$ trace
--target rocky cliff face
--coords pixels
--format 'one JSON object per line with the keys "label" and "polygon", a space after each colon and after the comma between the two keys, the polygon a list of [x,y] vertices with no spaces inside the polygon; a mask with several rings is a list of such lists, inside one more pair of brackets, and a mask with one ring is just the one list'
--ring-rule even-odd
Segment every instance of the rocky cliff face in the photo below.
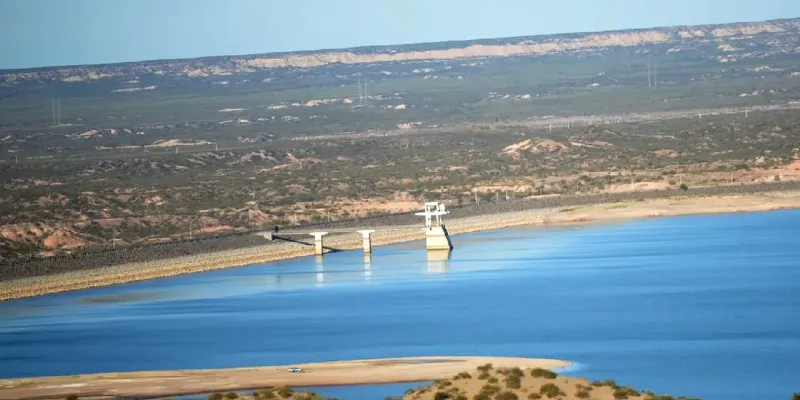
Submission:
{"label": "rocky cliff face", "polygon": [[[669,46],[664,51],[673,52],[711,48],[715,51],[703,50],[708,58],[723,62],[727,62],[741,58],[756,57],[777,53],[800,52],[800,18],[796,19],[717,25],[691,26],[581,34],[555,35],[413,45],[389,46],[326,51],[159,61],[89,66],[63,67],[10,71],[0,71],[0,85],[11,86],[34,82],[58,82],[69,83],[99,81],[115,78],[124,80],[128,84],[136,84],[141,78],[168,77],[197,78],[213,76],[225,76],[284,68],[311,68],[337,64],[364,64],[529,56],[598,52],[622,48],[633,48],[651,45]],[[749,41],[749,46],[739,45]],[[754,40],[758,46],[754,49]]]}

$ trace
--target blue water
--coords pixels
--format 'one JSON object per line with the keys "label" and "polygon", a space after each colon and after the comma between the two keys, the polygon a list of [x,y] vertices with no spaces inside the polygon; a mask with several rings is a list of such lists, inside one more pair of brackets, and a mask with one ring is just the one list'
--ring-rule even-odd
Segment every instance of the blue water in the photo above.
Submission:
{"label": "blue water", "polygon": [[[425,253],[420,242],[378,247],[368,264],[360,251],[329,254],[322,259],[314,257],[0,303],[0,378],[116,371],[235,367],[381,357],[441,355],[491,355],[565,358],[579,363],[568,373],[593,379],[613,378],[621,383],[660,393],[701,397],[706,400],[787,399],[800,385],[800,210],[763,213],[667,218],[578,228],[516,229],[456,236],[450,258]],[[368,387],[324,388],[317,391],[346,400],[380,399],[387,395],[400,395],[410,384]]]}

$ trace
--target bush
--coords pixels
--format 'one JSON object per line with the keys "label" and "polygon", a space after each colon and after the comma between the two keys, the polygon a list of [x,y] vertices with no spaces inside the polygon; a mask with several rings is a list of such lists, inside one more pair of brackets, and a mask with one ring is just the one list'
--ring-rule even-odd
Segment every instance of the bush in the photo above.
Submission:
{"label": "bush", "polygon": [[502,390],[499,386],[495,385],[486,384],[481,388],[480,393],[484,393],[488,395],[489,396],[493,396],[497,394]]}
{"label": "bush", "polygon": [[792,400],[800,400],[800,392],[796,393],[795,392],[792,396]]}
{"label": "bush", "polygon": [[491,397],[487,394],[482,392],[477,394],[473,397],[473,400],[491,400]]}
{"label": "bush", "polygon": [[613,394],[615,399],[620,400],[629,399],[627,398],[631,397],[639,396],[639,392],[632,388],[628,387],[617,387]]}
{"label": "bush", "polygon": [[207,398],[207,400],[223,400],[223,394],[221,393],[211,393]]}
{"label": "bush", "polygon": [[540,387],[539,393],[549,398],[553,398],[566,395],[556,384],[550,383],[546,383]]}
{"label": "bush", "polygon": [[508,375],[505,380],[505,384],[507,388],[512,389],[520,389],[521,387],[521,380],[520,376],[514,375]]}
{"label": "bush", "polygon": [[450,394],[446,392],[438,391],[434,394],[434,400],[446,400],[451,398]]}
{"label": "bush", "polygon": [[261,398],[259,399],[266,400],[275,399],[276,397],[275,393],[272,390],[266,389],[262,390],[260,390],[256,392],[256,397]]}
{"label": "bush", "polygon": [[453,380],[466,379],[470,379],[472,375],[467,372],[461,372],[454,376]]}
{"label": "bush", "polygon": [[236,399],[239,397],[237,393],[231,392],[226,392],[224,396],[225,399],[232,400]]}
{"label": "bush", "polygon": [[535,378],[555,379],[558,375],[554,372],[546,369],[540,368],[535,368],[531,370],[531,376]]}
{"label": "bush", "polygon": [[528,399],[533,400],[538,400],[542,398],[541,394],[537,393],[531,393],[528,395]]}
{"label": "bush", "polygon": [[487,364],[477,367],[477,370],[483,372],[487,372],[493,369],[493,365],[491,363],[487,363]]}
{"label": "bush", "polygon": [[79,398],[75,395],[70,395],[66,397],[66,400],[79,400]]}
{"label": "bush", "polygon": [[277,390],[277,394],[281,397],[283,398],[287,398],[291,396],[294,392],[291,388],[287,386],[283,386]]}
{"label": "bush", "polygon": [[680,186],[680,188],[682,191],[686,191],[688,190],[688,186],[684,183],[683,182]]}
{"label": "bush", "polygon": [[496,384],[498,383],[498,379],[495,377],[492,377],[488,378],[488,383],[495,384]]}
{"label": "bush", "polygon": [[492,376],[486,371],[482,371],[478,377],[478,379],[485,380],[490,378]]}
{"label": "bush", "polygon": [[495,400],[518,400],[518,398],[516,394],[512,392],[508,391],[505,391],[495,396]]}

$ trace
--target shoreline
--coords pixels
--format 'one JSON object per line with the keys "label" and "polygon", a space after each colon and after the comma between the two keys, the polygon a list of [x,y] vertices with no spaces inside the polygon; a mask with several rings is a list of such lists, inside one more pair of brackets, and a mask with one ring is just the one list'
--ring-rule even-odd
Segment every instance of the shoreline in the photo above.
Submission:
{"label": "shoreline", "polygon": [[[783,191],[753,194],[700,197],[677,197],[626,203],[608,203],[575,207],[566,207],[555,210],[540,209],[476,216],[444,221],[451,236],[477,232],[524,226],[547,226],[580,225],[617,222],[627,220],[673,216],[765,211],[800,208],[800,191]],[[102,287],[213,270],[272,262],[308,256],[313,252],[310,246],[288,242],[278,242],[267,245],[137,263],[124,264],[108,267],[0,282],[0,301],[16,299],[98,287]],[[373,247],[424,239],[421,227],[400,231],[379,231],[374,233],[372,239]],[[332,235],[325,240],[326,247],[342,250],[361,249],[361,236],[355,235]]]}
{"label": "shoreline", "polygon": [[[88,374],[82,375],[10,379],[0,379],[0,400],[37,399],[62,399],[70,395],[76,395],[80,398],[98,400],[125,397],[154,398],[231,391],[249,390],[285,386],[300,387],[356,385],[423,382],[450,378],[460,372],[473,370],[482,365],[491,364],[495,367],[558,370],[572,366],[572,362],[566,360],[513,357],[488,357],[436,356],[355,360],[244,368],[184,370]],[[303,368],[304,372],[292,373],[287,370],[293,367]]]}

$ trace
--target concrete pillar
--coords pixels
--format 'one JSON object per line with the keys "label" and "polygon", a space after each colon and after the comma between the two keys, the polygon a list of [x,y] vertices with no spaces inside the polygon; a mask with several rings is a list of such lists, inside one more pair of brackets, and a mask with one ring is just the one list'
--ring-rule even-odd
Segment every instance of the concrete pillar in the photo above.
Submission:
{"label": "concrete pillar", "polygon": [[360,230],[356,232],[361,234],[363,239],[363,245],[364,253],[371,253],[371,234],[375,232],[375,230]]}
{"label": "concrete pillar", "polygon": [[329,232],[314,232],[310,233],[314,238],[314,254],[317,255],[322,255],[324,251],[323,242],[323,236],[327,234]]}

